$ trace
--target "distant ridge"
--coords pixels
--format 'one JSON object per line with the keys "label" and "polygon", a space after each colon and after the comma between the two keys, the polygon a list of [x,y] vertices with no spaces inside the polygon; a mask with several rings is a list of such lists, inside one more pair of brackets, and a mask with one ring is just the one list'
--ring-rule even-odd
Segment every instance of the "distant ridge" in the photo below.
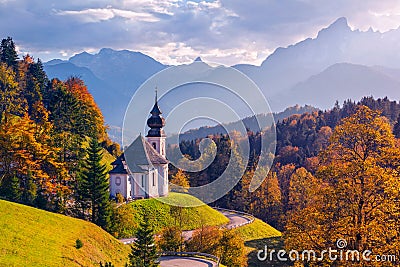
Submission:
{"label": "distant ridge", "polygon": [[[279,112],[290,106],[308,104],[323,109],[330,108],[335,101],[349,98],[358,99],[366,95],[380,96],[384,93],[394,99],[400,99],[400,89],[395,81],[395,73],[400,73],[400,53],[398,53],[398,40],[400,40],[400,30],[398,29],[382,33],[371,30],[366,31],[352,30],[349,26],[346,18],[342,17],[320,30],[314,38],[309,38],[284,48],[278,48],[258,66],[243,64],[233,66],[251,78],[261,89],[274,112]],[[125,109],[131,97],[138,87],[147,79],[167,66],[142,53],[125,50],[117,51],[105,47],[96,54],[91,54],[84,52],[71,57],[68,61],[55,60],[45,63],[45,69],[51,77],[68,77],[72,75],[81,76],[89,86],[89,89],[102,110],[107,123],[113,126],[121,127]],[[354,82],[343,85],[345,75],[354,77]],[[359,75],[361,66],[368,68],[361,72],[366,75]],[[199,55],[194,62],[203,61]],[[329,88],[326,94],[322,94],[325,88]],[[312,87],[318,83],[319,88]],[[370,77],[376,77],[373,82]],[[344,64],[353,64],[354,66]]]}

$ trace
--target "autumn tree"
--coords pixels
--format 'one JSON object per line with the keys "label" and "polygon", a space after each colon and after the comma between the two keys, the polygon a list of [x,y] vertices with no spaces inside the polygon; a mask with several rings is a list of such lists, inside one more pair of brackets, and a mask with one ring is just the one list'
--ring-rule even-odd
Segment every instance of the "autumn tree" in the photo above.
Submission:
{"label": "autumn tree", "polygon": [[12,114],[15,115],[23,115],[24,112],[23,99],[21,99],[21,90],[16,79],[15,72],[9,67],[3,63],[0,63],[0,123],[8,119],[8,115]]}
{"label": "autumn tree", "polygon": [[223,264],[227,266],[234,267],[242,267],[247,266],[247,259],[246,255],[244,242],[242,238],[240,237],[238,233],[233,230],[224,230],[222,236],[220,240],[220,246],[219,253],[220,259]]}
{"label": "autumn tree", "polygon": [[158,239],[158,247],[159,247],[161,251],[179,251],[182,247],[183,242],[182,233],[180,229],[178,227],[174,226],[164,228],[161,232],[160,236]]}
{"label": "autumn tree", "polygon": [[293,178],[290,202],[297,210],[289,216],[286,237],[287,245],[292,248],[307,247],[321,250],[329,246],[334,248],[334,242],[340,238],[347,240],[349,248],[361,251],[372,248],[374,253],[390,253],[399,249],[399,190],[400,186],[398,173],[400,152],[397,146],[389,124],[379,113],[364,106],[359,106],[353,115],[342,120],[341,124],[336,127],[332,136],[328,147],[320,155],[321,166],[317,173],[317,181],[304,171]]}
{"label": "autumn tree", "polygon": [[249,206],[248,212],[252,214],[258,218],[262,218],[267,222],[275,227],[282,228],[281,218],[283,206],[282,205],[282,197],[276,172],[271,171],[267,172],[266,170],[260,170],[260,173],[256,175],[260,175],[265,178],[260,185],[254,192],[250,193],[251,199]]}
{"label": "autumn tree", "polygon": [[213,255],[218,255],[220,246],[220,241],[222,237],[222,231],[220,231],[218,227],[206,226],[201,228],[194,231],[191,239],[186,242],[186,249],[189,251],[194,251],[206,253]]}
{"label": "autumn tree", "polygon": [[178,172],[174,175],[173,175],[171,180],[170,182],[172,183],[171,188],[173,191],[180,192],[187,192],[190,186],[189,182],[188,177],[181,169],[178,169]]}

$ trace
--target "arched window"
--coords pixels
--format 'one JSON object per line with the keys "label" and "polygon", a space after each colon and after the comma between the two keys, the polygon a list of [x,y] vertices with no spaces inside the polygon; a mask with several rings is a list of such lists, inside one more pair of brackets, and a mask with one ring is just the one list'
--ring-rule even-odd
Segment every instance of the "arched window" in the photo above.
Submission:
{"label": "arched window", "polygon": [[155,150],[156,148],[156,143],[154,142],[153,141],[152,145]]}
{"label": "arched window", "polygon": [[153,186],[155,186],[155,172],[152,173],[152,178]]}
{"label": "arched window", "polygon": [[145,185],[145,175],[142,175],[141,178],[141,185],[144,189]]}
{"label": "arched window", "polygon": [[121,185],[121,178],[120,177],[116,177],[115,182],[115,183],[117,186]]}

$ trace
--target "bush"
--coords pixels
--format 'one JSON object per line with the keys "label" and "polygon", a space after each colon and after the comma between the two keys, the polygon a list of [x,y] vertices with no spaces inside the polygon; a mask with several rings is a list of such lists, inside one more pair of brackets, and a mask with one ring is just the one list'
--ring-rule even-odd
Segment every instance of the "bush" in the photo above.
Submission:
{"label": "bush", "polygon": [[114,265],[110,262],[106,262],[104,266],[101,261],[100,263],[100,267],[114,267]]}
{"label": "bush", "polygon": [[78,240],[77,238],[75,247],[78,249],[82,248],[83,247],[83,243],[79,238]]}
{"label": "bush", "polygon": [[183,242],[182,233],[177,227],[167,227],[162,230],[162,231],[157,243],[158,243],[159,248],[163,251],[179,251],[179,250],[182,246]]}
{"label": "bush", "polygon": [[121,193],[117,193],[116,195],[116,199],[117,203],[121,203],[125,202],[125,200],[122,194]]}

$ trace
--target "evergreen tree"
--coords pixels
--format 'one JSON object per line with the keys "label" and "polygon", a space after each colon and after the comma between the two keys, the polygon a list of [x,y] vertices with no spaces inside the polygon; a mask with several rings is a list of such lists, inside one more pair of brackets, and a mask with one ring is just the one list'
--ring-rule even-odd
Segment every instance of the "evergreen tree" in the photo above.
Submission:
{"label": "evergreen tree", "polygon": [[22,193],[21,200],[24,204],[33,205],[36,197],[36,194],[37,188],[34,182],[31,171],[28,171],[28,175],[22,179]]}
{"label": "evergreen tree", "polygon": [[394,125],[394,129],[393,134],[394,134],[396,138],[400,138],[400,116],[399,114],[396,124]]}
{"label": "evergreen tree", "polygon": [[94,137],[90,142],[87,152],[88,155],[84,163],[84,168],[80,176],[80,183],[79,188],[83,202],[88,203],[91,211],[91,221],[105,229],[108,229],[110,225],[111,210],[109,200],[109,190],[108,192],[109,185],[105,165],[101,163],[103,155],[101,151],[102,149],[97,141]]}
{"label": "evergreen tree", "polygon": [[4,39],[1,41],[0,50],[0,61],[6,64],[8,65],[6,66],[12,67],[15,71],[17,68],[18,61],[18,56],[15,47],[15,45],[11,37],[7,37],[9,38]]}
{"label": "evergreen tree", "polygon": [[12,175],[3,179],[3,182],[1,186],[1,195],[3,196],[9,200],[17,202],[20,201],[21,197],[21,193],[20,184],[18,177],[16,175]]}
{"label": "evergreen tree", "polygon": [[136,234],[136,240],[131,247],[131,252],[129,255],[129,267],[151,267],[160,266],[157,262],[158,258],[154,238],[154,233],[149,221],[146,216],[140,224]]}

